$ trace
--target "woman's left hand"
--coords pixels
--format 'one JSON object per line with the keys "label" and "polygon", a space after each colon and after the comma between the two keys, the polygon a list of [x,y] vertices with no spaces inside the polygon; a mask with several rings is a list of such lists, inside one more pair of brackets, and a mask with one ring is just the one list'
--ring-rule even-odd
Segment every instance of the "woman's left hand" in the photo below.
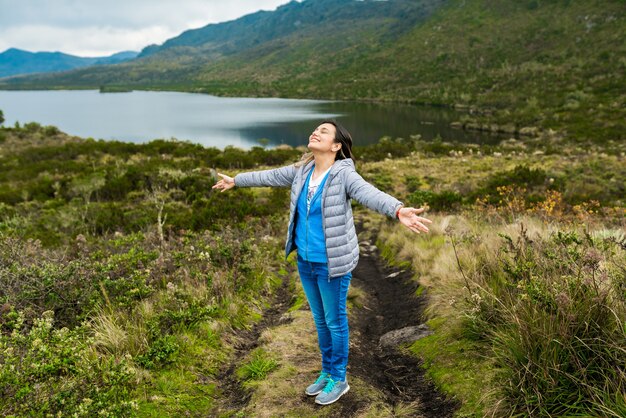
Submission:
{"label": "woman's left hand", "polygon": [[429,229],[423,224],[427,223],[429,224],[433,221],[423,217],[417,215],[424,212],[425,208],[420,208],[404,207],[399,210],[398,215],[399,221],[408,228],[414,232],[419,234],[421,232],[429,232]]}

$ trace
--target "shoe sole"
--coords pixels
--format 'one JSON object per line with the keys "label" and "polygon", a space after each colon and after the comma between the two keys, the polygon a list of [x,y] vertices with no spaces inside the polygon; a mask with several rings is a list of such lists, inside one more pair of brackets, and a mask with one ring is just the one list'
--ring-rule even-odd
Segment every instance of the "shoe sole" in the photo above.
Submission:
{"label": "shoe sole", "polygon": [[344,391],[335,399],[329,402],[323,403],[316,399],[315,402],[320,405],[328,405],[333,403],[337,401],[345,394],[349,391],[350,387],[351,386],[347,385]]}
{"label": "shoe sole", "polygon": [[322,392],[322,389],[318,390],[320,391],[313,392],[309,392],[305,390],[305,394],[309,396],[315,396]]}

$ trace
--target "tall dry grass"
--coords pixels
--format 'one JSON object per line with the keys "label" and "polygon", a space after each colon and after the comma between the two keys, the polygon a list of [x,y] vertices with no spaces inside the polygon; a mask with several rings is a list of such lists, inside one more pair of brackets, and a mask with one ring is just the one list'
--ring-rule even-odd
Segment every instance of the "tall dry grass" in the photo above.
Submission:
{"label": "tall dry grass", "polygon": [[381,230],[379,243],[388,255],[410,262],[420,283],[426,290],[428,297],[427,317],[443,319],[461,328],[463,337],[472,340],[494,367],[494,378],[481,380],[477,389],[484,392],[485,411],[492,416],[626,416],[626,237],[621,230],[603,228],[600,224],[591,231],[582,226],[562,225],[534,216],[521,216],[510,222],[493,220],[488,222],[473,214],[435,217],[430,234],[417,237],[398,226]]}

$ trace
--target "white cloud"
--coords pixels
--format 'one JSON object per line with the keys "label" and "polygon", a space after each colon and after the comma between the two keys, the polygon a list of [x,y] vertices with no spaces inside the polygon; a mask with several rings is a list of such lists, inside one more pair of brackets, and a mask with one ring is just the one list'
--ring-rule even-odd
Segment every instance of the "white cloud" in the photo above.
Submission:
{"label": "white cloud", "polygon": [[108,27],[94,27],[66,28],[38,25],[25,25],[0,31],[0,52],[10,47],[15,47],[32,51],[59,51],[80,56],[103,56],[124,50],[139,50],[151,43],[159,43],[178,34],[172,30],[161,26],[153,26],[137,29],[131,29]]}
{"label": "white cloud", "polygon": [[201,27],[205,25],[234,19],[259,10],[272,10],[289,0],[182,0],[176,1],[132,0],[111,0],[107,1],[95,0],[38,0],[20,1],[0,0],[0,52],[12,47],[33,51],[58,51],[83,56],[101,56],[124,50],[139,50],[152,43],[160,44],[188,29]]}

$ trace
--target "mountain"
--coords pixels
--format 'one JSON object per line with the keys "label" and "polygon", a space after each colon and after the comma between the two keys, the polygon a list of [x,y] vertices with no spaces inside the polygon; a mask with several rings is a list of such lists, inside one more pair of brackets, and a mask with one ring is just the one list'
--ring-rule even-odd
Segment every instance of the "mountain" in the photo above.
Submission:
{"label": "mountain", "polygon": [[[0,82],[0,88],[43,88],[54,88],[66,86],[92,88],[110,84],[117,84],[137,88],[158,88],[191,90],[227,94],[228,90],[248,83],[261,86],[265,83],[265,76],[270,75],[272,80],[294,74],[301,75],[307,61],[314,60],[318,63],[303,71],[322,68],[316,54],[323,52],[334,56],[341,52],[343,57],[328,64],[338,68],[346,58],[350,61],[379,49],[410,31],[415,24],[427,20],[447,0],[306,0],[302,2],[292,1],[271,12],[261,11],[227,22],[208,25],[202,28],[187,31],[161,45],[152,45],[144,49],[136,60],[113,67],[98,66],[62,74],[16,77]],[[249,64],[264,62],[272,57],[283,58],[274,62],[265,70],[243,81],[230,79],[230,66],[234,65],[238,71]],[[262,96],[269,93],[257,92]]]}
{"label": "mountain", "polygon": [[112,66],[96,66],[64,73],[13,77],[0,80],[1,89],[52,88],[94,88],[109,86],[137,89],[180,90],[232,96],[271,96],[334,99],[399,101],[469,108],[473,112],[464,117],[464,126],[498,130],[500,126],[550,128],[576,139],[626,140],[626,42],[626,9],[622,0],[306,0],[286,4],[271,12],[261,11],[235,20],[188,31],[159,45],[152,45],[144,49],[137,59]]}
{"label": "mountain", "polygon": [[135,58],[138,54],[137,52],[129,51],[120,52],[106,57],[80,57],[59,52],[38,52],[34,53],[14,48],[11,48],[0,54],[0,78],[10,76],[23,74],[56,72],[69,70],[96,65],[105,65],[123,62]]}

